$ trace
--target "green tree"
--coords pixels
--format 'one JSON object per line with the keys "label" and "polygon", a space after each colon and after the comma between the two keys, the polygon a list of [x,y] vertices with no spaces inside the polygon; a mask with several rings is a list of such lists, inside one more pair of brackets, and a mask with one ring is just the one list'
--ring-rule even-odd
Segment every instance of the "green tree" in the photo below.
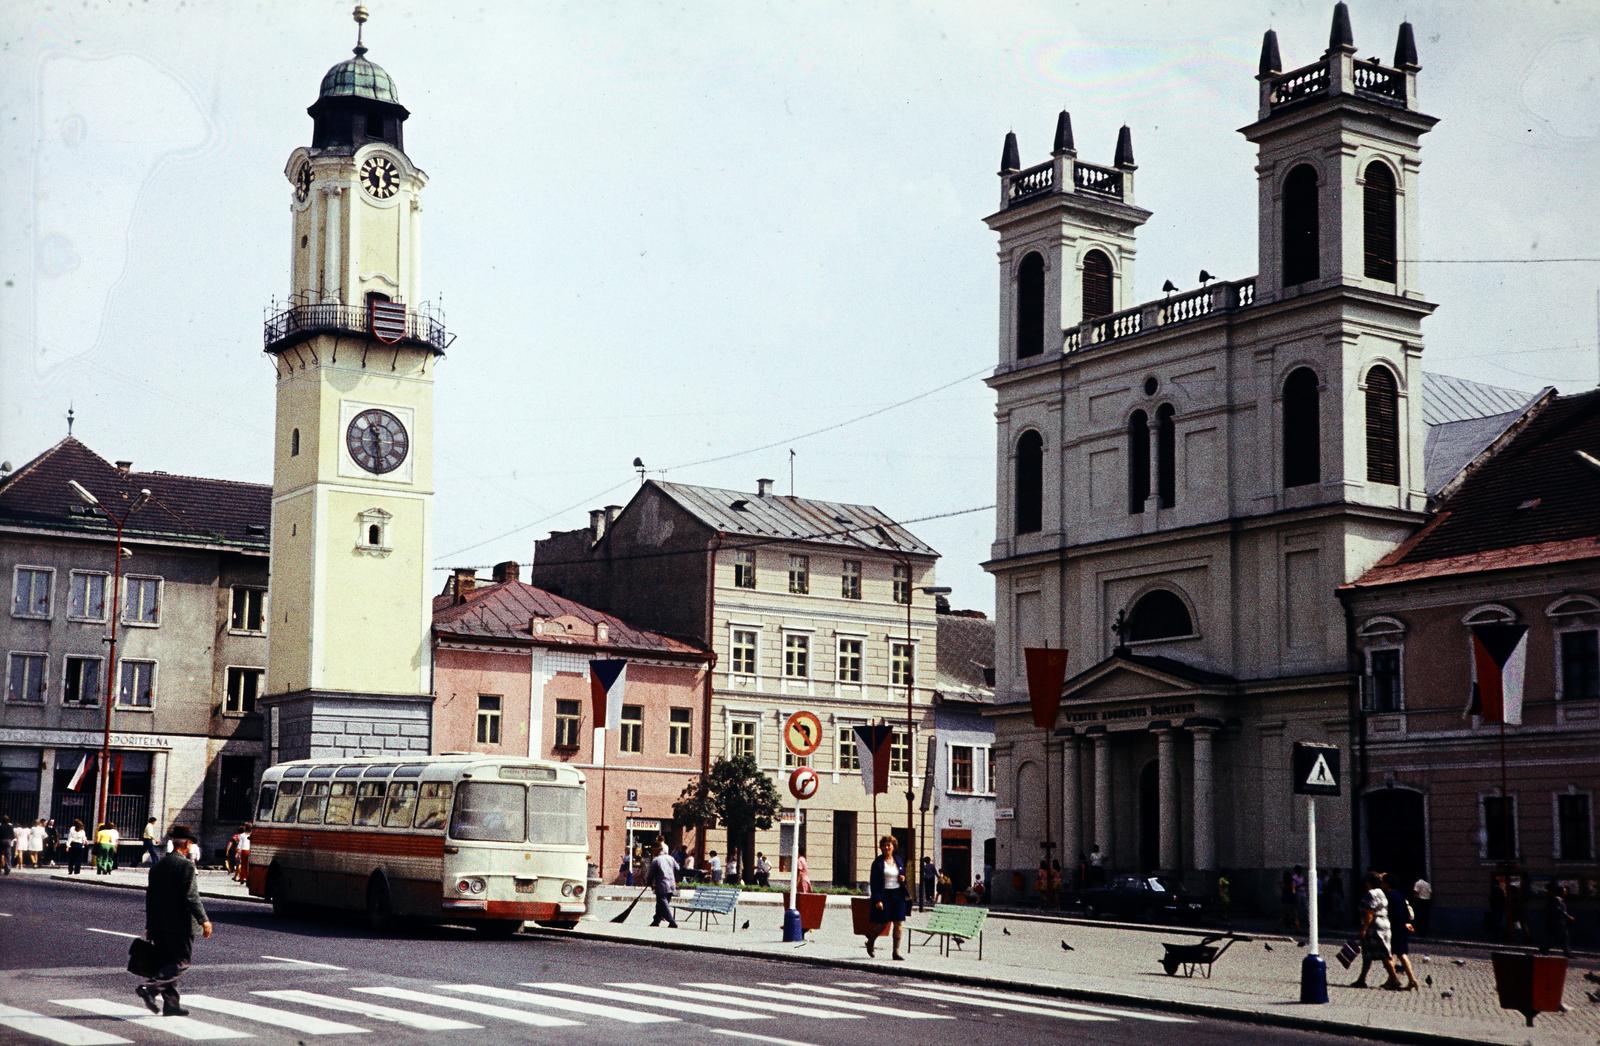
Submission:
{"label": "green tree", "polygon": [[681,824],[696,824],[701,831],[722,825],[742,851],[742,866],[748,869],[752,856],[754,831],[769,829],[780,810],[780,798],[772,779],[761,770],[753,756],[742,755],[731,759],[720,757],[714,761],[708,773],[691,781],[674,804],[674,818]]}

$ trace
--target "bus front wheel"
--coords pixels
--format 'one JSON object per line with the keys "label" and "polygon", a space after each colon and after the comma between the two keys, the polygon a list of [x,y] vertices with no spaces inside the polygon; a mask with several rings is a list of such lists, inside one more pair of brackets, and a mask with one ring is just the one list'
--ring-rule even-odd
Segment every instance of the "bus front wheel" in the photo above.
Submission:
{"label": "bus front wheel", "polygon": [[393,914],[390,894],[386,879],[376,875],[369,881],[366,897],[366,920],[369,928],[374,932],[383,933],[391,929],[393,922]]}

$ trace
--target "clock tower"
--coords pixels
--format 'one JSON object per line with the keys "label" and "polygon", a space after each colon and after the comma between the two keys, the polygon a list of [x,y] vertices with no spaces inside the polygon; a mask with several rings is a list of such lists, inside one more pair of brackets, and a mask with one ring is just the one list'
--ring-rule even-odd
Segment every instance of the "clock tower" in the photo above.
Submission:
{"label": "clock tower", "polygon": [[289,185],[291,288],[285,308],[273,308],[263,336],[276,379],[269,658],[265,697],[274,758],[428,750],[432,680],[429,653],[433,398],[433,373],[450,339],[440,319],[419,301],[421,192],[428,179],[404,151],[403,126],[409,115],[388,72],[368,59],[360,32],[368,12],[358,5],[355,55],[328,70],[309,114],[313,120],[312,143],[292,150],[284,171]]}

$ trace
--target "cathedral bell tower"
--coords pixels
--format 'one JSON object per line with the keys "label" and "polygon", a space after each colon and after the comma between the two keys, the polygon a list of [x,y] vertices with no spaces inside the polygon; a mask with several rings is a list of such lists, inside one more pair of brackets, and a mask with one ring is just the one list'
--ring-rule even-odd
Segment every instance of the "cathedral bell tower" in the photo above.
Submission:
{"label": "cathedral bell tower", "polygon": [[275,761],[309,756],[428,750],[430,739],[431,518],[434,369],[450,340],[440,319],[419,301],[421,192],[428,180],[403,149],[403,125],[408,116],[389,73],[368,59],[360,31],[368,12],[358,5],[355,55],[328,70],[309,114],[313,119],[312,144],[293,149],[285,169],[291,193],[291,288],[286,308],[273,308],[264,331],[265,349],[277,374],[268,671],[265,697]]}

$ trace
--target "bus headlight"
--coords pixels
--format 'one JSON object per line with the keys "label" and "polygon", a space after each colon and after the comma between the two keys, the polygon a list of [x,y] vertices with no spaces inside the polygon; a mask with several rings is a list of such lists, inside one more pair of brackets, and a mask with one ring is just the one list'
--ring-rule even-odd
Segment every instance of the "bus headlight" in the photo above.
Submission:
{"label": "bus headlight", "polygon": [[482,878],[476,877],[461,878],[456,885],[458,893],[465,894],[481,894],[485,892],[486,884]]}

